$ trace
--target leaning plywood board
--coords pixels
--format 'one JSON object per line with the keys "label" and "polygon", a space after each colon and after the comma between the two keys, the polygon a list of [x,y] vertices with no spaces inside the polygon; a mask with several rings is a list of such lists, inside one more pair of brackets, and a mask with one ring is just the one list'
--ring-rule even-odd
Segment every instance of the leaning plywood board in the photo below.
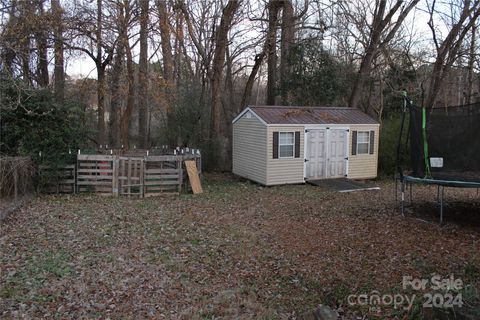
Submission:
{"label": "leaning plywood board", "polygon": [[194,194],[202,193],[203,192],[202,188],[197,169],[196,164],[194,160],[186,160],[185,163],[191,187]]}

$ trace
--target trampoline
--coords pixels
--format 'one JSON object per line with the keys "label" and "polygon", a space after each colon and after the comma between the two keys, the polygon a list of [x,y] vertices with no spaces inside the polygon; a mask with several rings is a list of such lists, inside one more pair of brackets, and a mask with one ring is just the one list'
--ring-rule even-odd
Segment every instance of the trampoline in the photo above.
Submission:
{"label": "trampoline", "polygon": [[[405,94],[403,112],[400,132],[397,144],[397,167],[398,179],[401,183],[401,214],[405,217],[405,192],[410,188],[410,203],[412,199],[412,185],[416,184],[431,185],[437,186],[437,200],[439,208],[440,223],[443,223],[444,203],[444,188],[476,188],[478,193],[480,183],[480,102],[475,104],[428,109],[416,106]],[[409,153],[410,167],[408,171],[399,164],[403,150]],[[408,128],[406,130],[406,121],[408,115]]]}

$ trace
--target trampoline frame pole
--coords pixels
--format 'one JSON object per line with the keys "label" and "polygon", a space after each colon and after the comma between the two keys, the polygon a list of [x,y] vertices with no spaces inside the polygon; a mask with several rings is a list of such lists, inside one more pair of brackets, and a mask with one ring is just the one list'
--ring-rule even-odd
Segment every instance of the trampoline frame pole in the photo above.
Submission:
{"label": "trampoline frame pole", "polygon": [[406,183],[405,178],[402,178],[401,189],[401,213],[403,217],[405,217],[404,212],[405,193],[405,185]]}
{"label": "trampoline frame pole", "polygon": [[411,206],[413,202],[413,194],[412,190],[413,186],[413,183],[410,183],[409,186],[410,198],[409,196],[410,204]]}
{"label": "trampoline frame pole", "polygon": [[[398,182],[399,178],[395,176],[395,206],[398,202]],[[477,196],[478,194],[478,188],[477,190]]]}
{"label": "trampoline frame pole", "polygon": [[440,224],[444,223],[443,222],[443,206],[444,190],[444,186],[439,186],[439,191],[440,209]]}

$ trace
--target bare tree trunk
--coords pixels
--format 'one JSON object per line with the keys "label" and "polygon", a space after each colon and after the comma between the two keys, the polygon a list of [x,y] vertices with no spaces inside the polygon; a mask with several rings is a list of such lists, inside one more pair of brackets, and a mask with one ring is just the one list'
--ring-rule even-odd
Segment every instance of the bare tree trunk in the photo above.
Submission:
{"label": "bare tree trunk", "polygon": [[64,101],[64,88],[65,84],[64,61],[63,34],[62,9],[59,0],[52,0],[51,3],[53,13],[54,25],[54,89],[56,100],[60,103]]}
{"label": "bare tree trunk", "polygon": [[105,111],[104,107],[105,85],[105,68],[102,62],[102,0],[97,0],[97,28],[96,32],[97,48],[96,60],[97,76],[97,104],[98,122],[97,126],[98,134],[97,143],[101,145],[105,145],[106,140],[105,123]]}
{"label": "bare tree trunk", "polygon": [[[47,87],[49,83],[48,62],[48,56],[47,50],[48,50],[46,29],[44,25],[40,25],[36,27],[35,34],[35,38],[37,46],[38,54],[37,77],[37,82],[40,87]],[[40,0],[37,2],[38,10],[38,15],[42,20],[45,16],[43,4],[44,0]]]}
{"label": "bare tree trunk", "polygon": [[[158,0],[157,4],[159,19],[159,24],[163,62],[163,77],[165,82],[165,86],[164,90],[165,94],[165,109],[167,125],[168,128],[172,129],[174,122],[173,105],[175,100],[173,96],[176,92],[175,87],[175,80],[174,61],[172,52],[171,39],[170,35],[171,33],[166,0]],[[172,146],[177,143],[173,138],[169,138],[168,141]]]}
{"label": "bare tree trunk", "polygon": [[181,74],[182,54],[182,50],[184,39],[183,27],[184,17],[179,10],[176,16],[176,24],[175,26],[176,30],[176,34],[174,52],[174,69],[175,85],[178,89],[180,87],[182,79]]}
{"label": "bare tree trunk", "polygon": [[283,105],[289,105],[288,96],[288,80],[290,76],[291,72],[290,53],[292,44],[294,43],[295,33],[295,20],[293,8],[291,0],[285,0],[283,5],[282,20],[281,47],[280,70],[281,101]]}
{"label": "bare tree trunk", "polygon": [[242,97],[242,101],[240,107],[241,108],[242,108],[246,107],[249,102],[251,95],[255,79],[258,73],[262,63],[265,56],[265,50],[263,50],[260,54],[256,55],[254,65],[245,86],[245,89]]}
{"label": "bare tree trunk", "polygon": [[21,36],[19,42],[21,61],[22,74],[24,82],[29,85],[32,85],[32,77],[30,69],[31,51],[30,29],[28,26],[27,20],[31,18],[31,3],[28,1],[20,1],[19,4],[20,18],[21,32],[20,30]]}
{"label": "bare tree trunk", "polygon": [[146,148],[148,144],[148,136],[147,132],[148,120],[148,22],[149,0],[139,0],[140,8],[140,38],[139,76],[139,87],[138,132],[139,144],[141,148]]}
{"label": "bare tree trunk", "polygon": [[[128,39],[128,35],[126,33],[123,38],[124,49],[126,54],[127,78],[128,82],[128,86],[127,101],[125,110],[121,118],[121,136],[122,144],[126,147],[124,148],[129,148],[129,132],[131,117],[133,112],[134,106],[135,85],[134,72],[132,53]],[[125,33],[127,32],[125,29]]]}
{"label": "bare tree trunk", "polygon": [[465,103],[468,104],[472,103],[473,90],[473,86],[474,78],[473,80],[474,73],[473,69],[474,67],[474,63],[476,59],[475,51],[475,47],[476,43],[475,42],[477,28],[475,24],[472,28],[471,35],[471,39],[469,56],[468,69],[467,90],[466,95],[466,99]]}
{"label": "bare tree trunk", "polygon": [[119,115],[121,115],[122,102],[122,90],[120,82],[121,77],[123,69],[123,62],[124,56],[123,43],[120,42],[117,46],[117,51],[114,60],[112,68],[111,77],[111,94],[110,113],[109,126],[110,144],[114,147],[118,147],[120,143],[119,118]]}
{"label": "bare tree trunk", "polygon": [[[372,64],[378,51],[389,43],[394,37],[405,19],[409,13],[416,5],[421,0],[411,0],[408,4],[404,4],[404,0],[397,0],[390,10],[386,13],[387,0],[379,0],[376,5],[374,13],[373,20],[369,37],[369,41],[362,59],[361,64],[350,95],[348,103],[349,107],[359,107],[360,102],[365,83],[369,76],[372,70]],[[387,26],[391,24],[393,18],[399,9],[400,9],[397,19],[386,35],[382,39],[382,35],[384,35]]]}
{"label": "bare tree trunk", "polygon": [[373,45],[369,45],[362,60],[360,67],[358,72],[356,81],[354,83],[351,94],[349,99],[348,106],[353,107],[359,107],[359,104],[364,87],[367,79],[371,72],[371,67],[376,51]]}
{"label": "bare tree trunk", "polygon": [[276,43],[278,15],[279,10],[281,6],[281,2],[274,0],[270,0],[268,4],[268,22],[267,45],[267,61],[268,65],[267,70],[267,98],[266,105],[274,105],[275,103],[276,90],[277,80],[277,64]]}
{"label": "bare tree trunk", "polygon": [[104,107],[105,99],[104,100],[105,94],[105,69],[100,62],[98,63],[96,68],[97,70],[97,104],[98,122],[97,126],[98,134],[97,143],[100,145],[105,145],[106,141],[105,119],[105,111]]}
{"label": "bare tree trunk", "polygon": [[438,94],[448,71],[456,60],[463,41],[468,32],[475,24],[477,19],[480,15],[480,0],[477,0],[470,6],[470,1],[464,3],[464,6],[457,22],[452,27],[443,41],[439,44],[436,39],[437,35],[435,27],[433,23],[433,16],[435,1],[433,3],[431,9],[429,25],[432,31],[436,46],[437,52],[436,60],[433,67],[432,74],[425,100],[425,107],[429,108],[433,108]]}
{"label": "bare tree trunk", "polygon": [[7,44],[1,48],[1,57],[0,57],[3,61],[2,68],[4,72],[10,76],[13,76],[13,67],[14,61],[17,55],[13,47],[13,42],[17,37],[19,31],[18,28],[18,17],[14,16],[17,10],[17,0],[12,0],[8,12],[9,17],[4,27],[4,31],[2,35],[5,40]]}
{"label": "bare tree trunk", "polygon": [[[233,59],[230,54],[230,50],[228,44],[226,47],[226,61],[225,84],[225,88],[226,98],[223,104],[227,118],[227,119],[234,115],[237,111],[237,106],[235,96],[235,90],[233,76]],[[227,120],[226,123],[229,129],[231,122]]]}
{"label": "bare tree trunk", "polygon": [[170,34],[170,30],[168,14],[166,0],[158,0],[157,4],[159,17],[159,25],[161,40],[161,44],[163,60],[163,64],[164,78],[167,84],[167,88],[173,85],[171,82],[174,78],[174,71],[172,50]]}
{"label": "bare tree trunk", "polygon": [[229,135],[227,131],[225,113],[222,106],[221,92],[222,88],[222,73],[225,60],[226,50],[228,43],[228,34],[235,14],[240,4],[238,0],[230,0],[223,10],[219,28],[216,35],[216,43],[212,65],[212,74],[211,83],[212,101],[211,118],[210,137],[211,141],[218,140],[218,152],[215,152],[214,165],[221,170],[228,170],[230,166],[229,157]]}

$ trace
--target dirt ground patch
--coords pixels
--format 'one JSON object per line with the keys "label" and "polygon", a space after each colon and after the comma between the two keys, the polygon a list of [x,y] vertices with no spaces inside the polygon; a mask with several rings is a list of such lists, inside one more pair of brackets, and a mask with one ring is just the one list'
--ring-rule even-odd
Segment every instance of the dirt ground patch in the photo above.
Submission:
{"label": "dirt ground patch", "polygon": [[347,305],[347,295],[375,292],[386,294],[407,293],[402,287],[402,277],[429,278],[435,274],[461,278],[469,293],[463,292],[470,312],[477,312],[480,276],[480,201],[475,190],[447,189],[446,225],[437,225],[434,188],[417,186],[414,190],[414,205],[403,219],[395,209],[394,183],[380,180],[381,190],[342,194],[307,185],[284,186],[267,188],[226,176],[207,176],[204,194],[134,200],[106,198],[89,195],[41,196],[4,221],[0,228],[1,264],[0,289],[0,317],[90,318],[241,319],[283,319],[294,318],[320,304],[341,307],[347,313],[357,312],[372,318],[421,319],[422,313],[420,300],[409,310],[384,306],[375,308]]}

